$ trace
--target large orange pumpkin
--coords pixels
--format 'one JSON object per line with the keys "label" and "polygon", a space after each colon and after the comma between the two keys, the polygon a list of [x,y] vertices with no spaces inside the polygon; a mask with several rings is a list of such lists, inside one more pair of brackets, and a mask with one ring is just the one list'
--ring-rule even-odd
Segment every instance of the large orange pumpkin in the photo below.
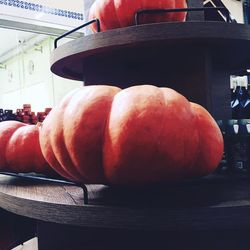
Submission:
{"label": "large orange pumpkin", "polygon": [[29,125],[16,121],[6,121],[0,123],[0,170],[3,171],[27,173],[28,172],[33,172],[47,174],[52,172],[52,170],[47,163],[44,158],[42,154],[39,142],[39,131],[38,126],[34,125]]}
{"label": "large orange pumpkin", "polygon": [[71,180],[86,183],[105,183],[128,186],[133,185],[144,185],[156,183],[181,180],[185,178],[207,175],[215,169],[221,159],[223,151],[223,139],[217,124],[208,112],[198,104],[191,103],[184,97],[172,89],[145,85],[135,86],[122,90],[116,87],[100,86],[88,86],[67,95],[63,100],[47,117],[41,127],[40,136],[40,144],[45,158],[58,173]]}
{"label": "large orange pumpkin", "polygon": [[[89,19],[91,20],[97,18],[100,20],[101,31],[117,28],[131,26],[135,24],[135,13],[140,10],[157,9],[167,9],[182,8],[186,8],[187,6],[186,0],[129,0],[96,0],[91,7],[89,13]],[[161,22],[180,21],[184,21],[186,17],[186,12],[175,12],[177,13],[170,12],[172,13],[149,14],[143,14],[140,19],[140,24]],[[92,27],[94,31],[96,31],[96,27],[94,24]]]}

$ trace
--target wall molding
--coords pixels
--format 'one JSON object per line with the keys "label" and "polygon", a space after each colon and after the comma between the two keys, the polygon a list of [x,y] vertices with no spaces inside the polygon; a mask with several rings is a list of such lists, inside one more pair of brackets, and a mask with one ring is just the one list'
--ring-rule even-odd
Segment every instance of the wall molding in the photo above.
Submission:
{"label": "wall molding", "polygon": [[65,10],[57,8],[53,8],[48,6],[36,4],[27,1],[15,0],[0,0],[0,5],[3,5],[11,7],[16,8],[27,10],[35,12],[39,12],[51,15],[54,15],[71,19],[80,20],[84,20],[84,16],[83,13],[81,13]]}

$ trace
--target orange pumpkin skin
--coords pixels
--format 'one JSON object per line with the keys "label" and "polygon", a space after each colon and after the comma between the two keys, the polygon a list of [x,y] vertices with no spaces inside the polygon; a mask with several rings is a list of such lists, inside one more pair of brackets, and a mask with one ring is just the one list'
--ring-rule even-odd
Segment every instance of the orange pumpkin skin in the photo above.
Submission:
{"label": "orange pumpkin skin", "polygon": [[143,185],[156,183],[177,181],[189,177],[202,176],[212,172],[217,166],[222,156],[223,150],[223,139],[220,131],[216,123],[206,110],[196,104],[190,104],[187,99],[175,91],[168,88],[159,88],[151,86],[136,86],[122,91],[115,96],[110,114],[109,122],[107,126],[104,147],[104,164],[105,174],[109,182],[113,184],[130,186],[133,185]]}
{"label": "orange pumpkin skin", "polygon": [[40,135],[41,148],[45,158],[58,173],[71,180],[84,183],[104,183],[127,186],[143,185],[180,180],[187,178],[206,175],[216,168],[222,156],[223,148],[223,138],[217,125],[207,111],[198,105],[190,103],[187,99],[172,89],[155,87],[150,85],[140,85],[121,90],[115,87],[107,86],[88,86],[69,94],[46,118],[41,128]]}
{"label": "orange pumpkin skin", "polygon": [[[153,9],[167,9],[182,8],[186,8],[187,6],[186,0],[166,0],[164,1],[156,0],[96,0],[91,7],[89,13],[89,20],[98,19],[100,20],[100,25],[101,31],[105,31],[111,29],[126,27],[134,25],[135,13],[140,10]],[[160,22],[181,21],[185,21],[186,16],[186,12],[180,12],[176,13],[170,12],[171,13],[155,14],[150,15],[146,14],[141,15],[140,20],[140,24],[153,23]],[[96,32],[96,25],[92,25],[92,29]]]}
{"label": "orange pumpkin skin", "polygon": [[79,91],[75,91],[67,95],[58,106],[54,108],[46,118],[42,125],[40,133],[40,142],[43,154],[51,166],[61,175],[69,179],[77,182],[92,183],[102,183],[106,182],[102,165],[102,151],[103,137],[112,102],[114,96],[120,89],[115,87],[95,86],[88,86]]}
{"label": "orange pumpkin skin", "polygon": [[46,174],[52,172],[48,164],[45,160],[42,154],[39,142],[39,128],[35,125],[29,125],[19,122],[13,121],[0,122],[0,169],[5,171],[14,172],[23,172],[21,173],[29,172],[33,172]]}
{"label": "orange pumpkin skin", "polygon": [[190,102],[191,106],[194,111],[195,111],[199,136],[199,152],[197,153],[197,157],[195,162],[190,173],[191,177],[206,175],[214,171],[214,166],[217,166],[222,157],[224,149],[224,144],[222,135],[220,130],[217,124],[208,111],[201,106],[195,103]]}
{"label": "orange pumpkin skin", "polygon": [[7,121],[5,122],[1,122],[0,125],[0,169],[3,170],[7,169],[8,163],[7,165],[6,152],[6,148],[8,144],[10,138],[15,131],[19,128],[26,125],[22,123],[14,121]]}

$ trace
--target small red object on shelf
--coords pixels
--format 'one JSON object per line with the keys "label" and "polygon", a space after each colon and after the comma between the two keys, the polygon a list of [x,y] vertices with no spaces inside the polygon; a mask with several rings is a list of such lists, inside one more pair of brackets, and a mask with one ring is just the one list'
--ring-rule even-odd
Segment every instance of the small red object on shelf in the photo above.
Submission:
{"label": "small red object on shelf", "polygon": [[45,110],[41,112],[37,112],[37,114],[31,110],[31,104],[23,104],[23,108],[21,109],[17,109],[16,112],[16,116],[18,121],[29,124],[35,124],[39,122],[43,122],[43,121],[52,109],[53,108],[45,108]]}

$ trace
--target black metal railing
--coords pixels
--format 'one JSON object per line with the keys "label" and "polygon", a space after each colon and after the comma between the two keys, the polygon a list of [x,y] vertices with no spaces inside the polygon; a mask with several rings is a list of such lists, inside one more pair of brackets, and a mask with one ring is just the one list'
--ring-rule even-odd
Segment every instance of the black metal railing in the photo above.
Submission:
{"label": "black metal railing", "polygon": [[76,186],[82,188],[84,197],[83,198],[84,204],[87,205],[89,201],[88,198],[88,190],[86,185],[77,183],[62,179],[58,178],[53,178],[40,175],[36,174],[22,173],[16,173],[0,171],[1,176],[2,175],[5,175],[15,177],[26,180],[31,181],[41,182],[54,183],[65,185]]}
{"label": "black metal railing", "polygon": [[[225,13],[226,22],[230,22],[232,21],[230,15],[230,13],[227,8],[223,7],[205,7],[201,8],[186,8],[166,9],[148,9],[140,10],[136,12],[134,17],[135,23],[133,24],[138,25],[140,25],[140,17],[143,15],[152,15],[166,13],[188,12],[197,12],[216,11],[220,11],[224,13]],[[58,46],[58,41],[77,31],[94,23],[96,23],[96,28],[97,32],[101,32],[101,27],[100,20],[98,19],[94,19],[85,23],[78,27],[74,28],[74,29],[67,32],[58,37],[54,40],[54,48],[56,49]]]}

